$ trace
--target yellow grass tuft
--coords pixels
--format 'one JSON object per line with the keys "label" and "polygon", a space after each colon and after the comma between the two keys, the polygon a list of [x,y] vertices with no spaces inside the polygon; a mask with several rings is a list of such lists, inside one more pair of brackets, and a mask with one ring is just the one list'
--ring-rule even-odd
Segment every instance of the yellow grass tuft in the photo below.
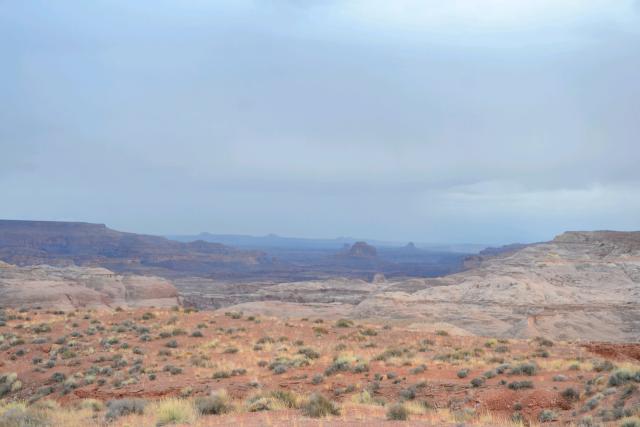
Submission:
{"label": "yellow grass tuft", "polygon": [[167,398],[154,403],[150,406],[150,412],[153,413],[156,419],[156,425],[181,424],[191,424],[196,421],[198,415],[192,401],[184,399],[172,398]]}
{"label": "yellow grass tuft", "polygon": [[97,412],[102,411],[105,407],[104,403],[100,400],[87,398],[79,402],[78,407],[81,409],[90,409],[95,412]]}
{"label": "yellow grass tuft", "polygon": [[424,403],[416,401],[406,401],[405,403],[404,401],[404,406],[411,415],[422,415],[427,414],[430,410]]}

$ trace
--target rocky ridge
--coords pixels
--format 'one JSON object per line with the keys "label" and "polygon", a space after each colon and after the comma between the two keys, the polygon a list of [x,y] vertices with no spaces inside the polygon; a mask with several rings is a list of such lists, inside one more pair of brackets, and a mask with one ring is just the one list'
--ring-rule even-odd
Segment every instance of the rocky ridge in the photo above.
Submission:
{"label": "rocky ridge", "polygon": [[[343,301],[342,311],[354,318],[373,320],[378,319],[392,320],[422,328],[440,328],[466,334],[506,337],[532,337],[540,335],[561,339],[574,339],[616,341],[636,341],[640,339],[640,232],[598,232],[567,232],[546,243],[535,244],[494,257],[486,257],[473,269],[444,277],[429,279],[388,280],[363,289],[360,283],[353,282],[359,292],[354,292],[350,301]],[[296,302],[295,293],[303,284],[280,285],[269,298],[270,288],[263,289],[262,299],[282,300],[289,306]],[[349,284],[334,280],[326,280],[323,292],[331,296],[333,287],[338,291],[349,288]],[[309,311],[315,301],[305,298],[305,311]],[[258,310],[261,302],[250,303],[252,311]],[[318,299],[317,304],[327,303],[327,299]],[[290,292],[286,292],[287,286],[291,286]]]}
{"label": "rocky ridge", "polygon": [[121,275],[103,268],[78,267],[74,266],[56,267],[43,265],[37,266],[18,267],[3,263],[0,266],[0,307],[39,307],[60,310],[69,310],[79,308],[95,308],[140,307],[144,306],[167,307],[180,305],[177,289],[166,279],[150,276]]}
{"label": "rocky ridge", "polygon": [[48,264],[61,266],[72,265],[104,267],[114,271],[132,273],[153,274],[171,277],[194,273],[207,274],[214,272],[223,274],[240,269],[247,270],[269,264],[271,260],[260,251],[243,251],[220,244],[201,241],[185,243],[170,240],[163,237],[115,231],[101,224],[72,222],[0,220],[0,260],[20,266]]}

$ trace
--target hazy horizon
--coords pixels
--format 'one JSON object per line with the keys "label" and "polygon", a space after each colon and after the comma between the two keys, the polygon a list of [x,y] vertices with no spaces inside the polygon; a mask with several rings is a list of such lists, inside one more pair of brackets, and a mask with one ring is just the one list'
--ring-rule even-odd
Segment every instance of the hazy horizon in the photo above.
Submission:
{"label": "hazy horizon", "polygon": [[640,78],[640,0],[607,1],[397,0],[356,0],[317,2],[300,0],[168,1],[60,1],[54,2],[0,2],[0,95],[0,218],[95,222],[118,230],[163,235],[210,233],[326,238],[350,236],[389,241],[496,244],[549,240],[565,230],[640,230]]}

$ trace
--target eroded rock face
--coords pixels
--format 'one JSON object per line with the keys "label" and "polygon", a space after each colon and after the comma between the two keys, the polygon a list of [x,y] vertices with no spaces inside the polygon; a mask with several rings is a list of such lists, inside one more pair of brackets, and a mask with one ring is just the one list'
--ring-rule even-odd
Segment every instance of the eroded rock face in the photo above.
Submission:
{"label": "eroded rock face", "polygon": [[5,264],[0,270],[0,307],[39,307],[61,310],[65,310],[83,307],[104,308],[151,306],[168,307],[179,305],[178,293],[174,286],[167,280],[157,277],[120,275],[102,268],[37,266],[27,267],[18,267]]}
{"label": "eroded rock face", "polygon": [[[503,251],[494,256],[485,258],[473,269],[441,278],[392,280],[367,284],[351,280],[283,284],[261,290],[263,299],[303,303],[306,311],[312,311],[315,303],[326,303],[339,304],[344,315],[371,321],[383,319],[407,324],[418,329],[443,329],[459,334],[523,338],[542,336],[558,339],[613,341],[640,341],[640,233],[600,232],[568,232],[550,242],[530,245],[516,250]],[[318,295],[339,295],[348,293],[349,299],[321,299]],[[252,310],[259,312],[262,302],[251,303]],[[272,301],[268,309],[275,312]]]}
{"label": "eroded rock face", "polygon": [[517,244],[511,244],[498,247],[489,247],[482,250],[477,254],[466,257],[463,262],[463,269],[466,270],[477,268],[484,262],[491,259],[508,256],[530,245],[526,244]]}
{"label": "eroded rock face", "polygon": [[375,247],[370,245],[365,242],[355,242],[350,248],[346,255],[353,258],[373,258],[377,257],[377,251]]}
{"label": "eroded rock face", "polygon": [[417,248],[413,242],[408,242],[403,248],[404,251],[413,252],[417,251]]}
{"label": "eroded rock face", "polygon": [[[176,285],[180,290],[182,300],[185,306],[201,309],[215,309],[255,302],[258,310],[265,301],[287,303],[289,307],[296,304],[330,304],[334,306],[346,306],[340,310],[349,310],[373,292],[381,290],[382,286],[376,283],[370,283],[361,279],[341,278],[333,278],[322,280],[276,283],[257,282],[253,283],[223,283],[212,281],[204,281],[198,278],[178,279]],[[282,312],[286,316],[294,312]]]}
{"label": "eroded rock face", "polygon": [[531,245],[513,253],[485,260],[475,269],[436,279],[410,280],[412,286],[407,286],[407,282],[392,284],[383,291],[366,299],[357,306],[353,314],[356,318],[377,316],[415,319],[426,323],[443,322],[478,335],[494,335],[508,337],[527,337],[542,335],[563,339],[615,340],[624,341],[640,339],[640,233],[608,232],[568,232],[547,243]]}
{"label": "eroded rock face", "polygon": [[101,224],[70,222],[0,220],[0,260],[20,266],[45,264],[62,266],[73,265],[105,267],[113,271],[159,275],[170,277],[183,275],[233,272],[237,269],[249,269],[262,264],[269,264],[271,260],[260,251],[243,251],[220,244],[201,241],[186,243],[169,240],[163,237],[121,232],[110,229]]}

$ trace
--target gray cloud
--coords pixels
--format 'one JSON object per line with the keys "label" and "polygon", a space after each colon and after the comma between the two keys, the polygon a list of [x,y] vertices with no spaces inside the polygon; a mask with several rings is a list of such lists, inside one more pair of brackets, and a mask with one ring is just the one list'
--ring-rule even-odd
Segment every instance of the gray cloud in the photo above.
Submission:
{"label": "gray cloud", "polygon": [[7,101],[0,108],[0,216],[101,221],[123,229],[162,233],[199,231],[295,234],[317,236],[356,235],[390,239],[496,242],[545,239],[567,228],[639,228],[638,185],[640,181],[638,135],[640,43],[638,15],[629,13],[635,2],[531,2],[499,7],[490,0],[481,23],[470,25],[475,10],[473,1],[433,2],[313,2],[275,1],[267,2],[92,2],[64,1],[48,4],[10,3],[0,7],[0,92]]}

